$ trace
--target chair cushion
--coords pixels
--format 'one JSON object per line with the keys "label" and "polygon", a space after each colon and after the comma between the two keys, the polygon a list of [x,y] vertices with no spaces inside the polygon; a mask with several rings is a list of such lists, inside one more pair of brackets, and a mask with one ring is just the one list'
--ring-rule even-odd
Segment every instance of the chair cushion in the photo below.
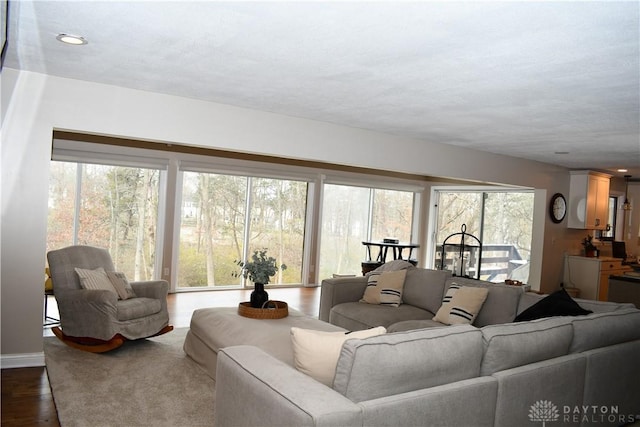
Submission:
{"label": "chair cushion", "polygon": [[134,291],[124,273],[120,272],[106,272],[107,275],[113,286],[118,294],[119,298],[123,300],[137,297]]}
{"label": "chair cushion", "polygon": [[401,304],[403,288],[406,274],[406,270],[398,270],[379,273],[373,272],[368,277],[368,283],[362,298],[360,302],[371,304],[379,304],[393,307],[397,307]]}
{"label": "chair cushion", "polygon": [[125,321],[145,317],[160,312],[162,307],[161,301],[156,299],[140,297],[141,298],[132,298],[124,300],[117,300],[117,317],[119,321]]}
{"label": "chair cushion", "polygon": [[106,290],[117,294],[116,290],[111,282],[104,269],[101,267],[93,270],[78,268],[74,268],[79,278],[81,287],[87,290]]}

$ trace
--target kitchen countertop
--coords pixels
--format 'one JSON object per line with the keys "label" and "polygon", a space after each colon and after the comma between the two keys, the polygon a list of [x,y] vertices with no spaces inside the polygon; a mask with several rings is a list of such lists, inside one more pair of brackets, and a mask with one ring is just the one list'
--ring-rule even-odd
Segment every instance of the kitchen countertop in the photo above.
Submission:
{"label": "kitchen countertop", "polygon": [[622,275],[614,275],[610,276],[610,279],[614,279],[619,280],[636,283],[640,284],[640,272],[636,271],[629,271]]}

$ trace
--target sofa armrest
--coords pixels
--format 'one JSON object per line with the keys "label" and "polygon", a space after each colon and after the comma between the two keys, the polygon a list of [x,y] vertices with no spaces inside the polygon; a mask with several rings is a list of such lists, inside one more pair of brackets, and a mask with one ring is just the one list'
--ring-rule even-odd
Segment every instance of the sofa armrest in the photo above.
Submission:
{"label": "sofa armrest", "polygon": [[263,425],[284,426],[362,426],[362,415],[360,406],[354,403],[336,391],[299,372],[294,368],[276,359],[257,347],[244,345],[228,347],[219,351],[216,372],[216,394],[214,416],[214,426],[219,427],[231,426],[235,427]]}
{"label": "sofa armrest", "polygon": [[366,288],[368,281],[367,277],[362,276],[356,277],[344,277],[328,279],[323,280],[321,284],[321,292],[319,314],[319,319],[329,323],[329,315],[332,307],[338,304],[349,302],[358,302],[362,297]]}

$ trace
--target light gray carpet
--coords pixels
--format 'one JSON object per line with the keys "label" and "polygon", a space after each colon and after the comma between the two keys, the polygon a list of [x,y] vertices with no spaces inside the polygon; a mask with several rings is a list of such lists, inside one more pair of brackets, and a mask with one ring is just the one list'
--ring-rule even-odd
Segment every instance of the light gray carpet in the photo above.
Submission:
{"label": "light gray carpet", "polygon": [[179,426],[192,427],[213,425],[213,413],[215,393],[215,382],[184,354],[182,347],[188,328],[179,328],[165,335],[145,340],[127,342],[117,350],[102,354],[94,354],[70,348],[54,337],[44,338],[45,360],[50,383],[61,426]]}

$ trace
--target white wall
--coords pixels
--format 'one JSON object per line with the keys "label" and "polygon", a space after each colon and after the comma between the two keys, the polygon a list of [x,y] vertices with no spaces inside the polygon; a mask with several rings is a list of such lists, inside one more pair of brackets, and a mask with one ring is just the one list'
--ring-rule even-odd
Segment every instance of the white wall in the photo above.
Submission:
{"label": "white wall", "polygon": [[325,123],[201,101],[12,70],[4,68],[3,72],[12,75],[8,80],[15,84],[2,126],[2,175],[1,282],[2,346],[3,364],[8,355],[38,353],[42,351],[42,288],[45,251],[48,182],[52,129],[67,130],[254,153],[390,170],[409,173],[526,186],[536,189],[538,212],[534,215],[536,224],[532,263],[539,268],[531,275],[556,286],[559,282],[562,259],[555,256],[566,231],[565,226],[553,226],[554,245],[545,229],[551,222],[539,210],[546,207],[546,199],[555,191],[568,192],[568,171],[544,164]]}

